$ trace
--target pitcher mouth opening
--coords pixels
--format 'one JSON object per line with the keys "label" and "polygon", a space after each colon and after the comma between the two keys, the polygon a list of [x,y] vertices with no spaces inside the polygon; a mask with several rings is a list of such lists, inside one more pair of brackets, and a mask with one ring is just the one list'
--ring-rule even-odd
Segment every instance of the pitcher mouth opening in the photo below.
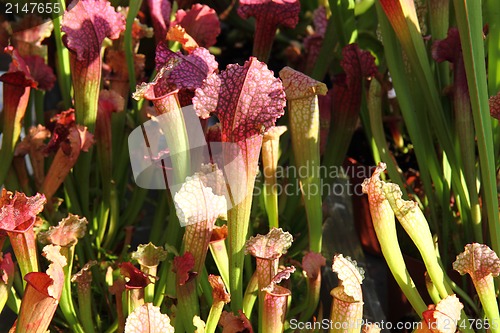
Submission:
{"label": "pitcher mouth opening", "polygon": [[274,286],[273,286],[272,290],[267,290],[266,288],[266,292],[271,296],[276,297],[286,297],[292,294],[290,290],[286,288],[281,286],[276,285]]}
{"label": "pitcher mouth opening", "polygon": [[175,95],[175,97],[178,101],[178,94],[180,90],[179,89],[175,89],[166,93],[158,95],[157,97],[157,92],[155,88],[158,82],[158,81],[155,82],[150,84],[150,85],[144,95],[144,98],[153,102],[167,98]]}
{"label": "pitcher mouth opening", "polygon": [[3,234],[2,231],[9,233],[22,234],[29,230],[29,229],[33,227],[36,220],[36,217],[33,217],[25,221],[19,225],[15,228],[11,230],[5,230],[7,229],[0,230],[0,238]]}
{"label": "pitcher mouth opening", "polygon": [[164,94],[160,96],[156,97],[156,95],[152,100],[152,101],[157,100],[164,99],[175,95],[175,97],[178,101],[178,97],[179,89],[176,89],[172,91]]}

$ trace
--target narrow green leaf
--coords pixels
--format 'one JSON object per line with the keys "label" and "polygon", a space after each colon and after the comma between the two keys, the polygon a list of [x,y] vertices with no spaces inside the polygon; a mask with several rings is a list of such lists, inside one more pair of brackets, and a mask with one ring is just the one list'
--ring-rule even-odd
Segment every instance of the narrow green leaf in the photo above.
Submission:
{"label": "narrow green leaf", "polygon": [[477,141],[481,174],[481,183],[483,187],[484,201],[486,206],[491,240],[493,249],[497,254],[500,249],[500,238],[497,189],[496,184],[496,174],[491,123],[491,118],[489,110],[484,48],[482,25],[481,3],[479,1],[453,0],[460,34],[470,96]]}

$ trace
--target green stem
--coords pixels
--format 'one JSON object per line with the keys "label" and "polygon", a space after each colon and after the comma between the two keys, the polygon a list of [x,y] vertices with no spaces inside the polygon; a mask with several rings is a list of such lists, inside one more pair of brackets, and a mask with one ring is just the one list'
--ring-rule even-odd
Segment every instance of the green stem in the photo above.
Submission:
{"label": "green stem", "polygon": [[154,302],[153,302],[155,306],[161,306],[165,296],[166,295],[170,297],[174,297],[175,293],[168,292],[171,290],[175,290],[175,277],[172,271],[172,261],[173,255],[169,254],[168,258],[160,264],[159,279],[155,286]]}
{"label": "green stem", "polygon": [[8,297],[6,303],[9,308],[16,314],[19,314],[19,312],[21,305],[21,300],[17,294],[15,289],[13,285],[8,291]]}
{"label": "green stem", "polygon": [[484,200],[487,212],[492,248],[498,254],[500,250],[500,224],[498,210],[498,195],[496,183],[496,173],[491,118],[489,110],[489,106],[485,62],[484,47],[482,38],[483,34],[481,5],[476,2],[454,0],[455,11],[460,35],[472,109],[478,149]]}
{"label": "green stem", "polygon": [[109,227],[104,242],[104,248],[108,249],[115,240],[115,237],[118,229],[119,223],[119,207],[118,196],[116,188],[116,184],[114,180],[110,180],[110,214]]}
{"label": "green stem", "polygon": [[[144,290],[144,302],[147,303],[151,303],[154,301],[155,289],[155,284],[151,283],[145,287]],[[157,272],[157,266],[152,266],[150,267],[141,265],[141,271],[152,276],[156,276]]]}
{"label": "green stem", "polygon": [[228,253],[226,249],[225,239],[221,239],[210,243],[209,246],[212,256],[215,262],[220,275],[227,289],[229,289],[229,262]]}
{"label": "green stem", "polygon": [[[102,51],[93,59],[89,59],[79,60],[75,53],[70,53],[70,60],[72,79],[75,92],[74,101],[76,122],[87,127],[88,131],[93,134],[95,129],[98,107],[98,103],[100,87],[102,67]],[[91,220],[90,193],[91,171],[93,151],[91,147],[87,152],[80,155],[74,169],[78,184],[78,191],[83,211],[89,220]],[[97,232],[97,230],[92,231]]]}
{"label": "green stem", "polygon": [[454,99],[455,125],[461,158],[463,165],[463,172],[465,179],[466,188],[468,191],[471,210],[472,223],[472,227],[474,234],[475,242],[483,243],[481,220],[481,213],[479,201],[478,192],[476,185],[476,166],[475,139],[469,94],[466,87],[458,82],[460,79],[464,79],[464,70],[463,63],[455,63],[455,91],[453,95]]}
{"label": "green stem", "polygon": [[[355,14],[355,0],[329,0],[329,3],[332,14],[329,20],[332,20],[335,27],[336,34],[339,36],[339,41],[341,48],[348,44],[353,42],[352,38],[356,29]],[[324,36],[332,36],[327,34]]]}
{"label": "green stem", "polygon": [[155,283],[155,292],[154,297],[153,304],[158,307],[162,305],[165,296],[165,292],[167,281],[166,282],[167,276],[167,266],[170,267],[171,265],[166,261],[162,263],[160,273],[159,279],[157,283]]}
{"label": "green stem", "polygon": [[[67,48],[63,45],[62,39],[61,22],[62,16],[55,13],[52,21],[54,26],[53,30],[56,49],[56,57],[57,61],[55,61],[56,67],[57,76],[61,93],[63,100],[65,109],[70,108],[72,104],[71,89],[71,78],[70,69],[69,52]],[[60,0],[56,0],[56,4],[57,2],[63,12],[66,8],[65,1]],[[37,117],[37,121],[42,124],[39,119]]]}
{"label": "green stem", "polygon": [[[101,77],[102,59],[100,53],[97,58],[97,59],[83,63],[79,61],[76,54],[70,54],[70,60],[72,72],[72,79],[75,91],[75,112],[76,122],[87,127],[90,133],[94,133],[97,114],[99,92]],[[86,177],[84,182],[88,182]]]}
{"label": "green stem", "polygon": [[[315,95],[310,101],[310,105],[305,107],[302,100],[289,100],[290,120],[291,136],[296,168],[298,169],[301,190],[304,201],[309,229],[309,247],[310,251],[320,253],[322,248],[322,224],[323,220],[322,213],[322,185],[319,173],[320,167],[319,140],[319,110],[317,98]],[[304,116],[305,112],[311,115]]]}
{"label": "green stem", "polygon": [[427,274],[426,277],[426,288],[428,293],[431,298],[431,299],[434,304],[438,304],[441,299],[439,292],[428,276]]}
{"label": "green stem", "polygon": [[97,229],[97,236],[95,241],[98,251],[102,245],[105,232],[109,215],[109,191],[107,195],[104,193],[107,189],[103,188],[103,197],[99,205],[99,209],[97,214],[94,218],[94,222],[95,226],[91,229]]}
{"label": "green stem", "polygon": [[7,285],[2,283],[1,285],[0,283],[0,313],[2,312],[5,305],[7,301],[8,297],[8,290],[10,289]]}
{"label": "green stem", "polygon": [[500,88],[500,12],[500,8],[495,0],[485,0],[485,9],[486,21],[488,25],[488,67],[487,65],[488,73],[488,87],[489,95],[491,96],[497,93]]}
{"label": "green stem", "polygon": [[22,298],[24,295],[25,287],[23,284],[23,282],[24,280],[19,268],[16,267],[15,272],[13,284],[13,292],[14,292],[20,296]]}
{"label": "green stem", "polygon": [[[199,315],[200,311],[199,306],[199,301],[197,296],[196,287],[196,283],[194,279],[185,284],[181,286],[182,285],[177,285],[178,310],[177,315],[186,331],[190,333],[194,333],[195,329],[192,321],[194,316]],[[178,331],[177,328],[177,321],[176,324],[176,331]]]}
{"label": "green stem", "polygon": [[286,127],[282,126],[276,126],[278,127],[273,127],[264,134],[262,146],[262,158],[264,178],[263,197],[265,207],[268,217],[269,227],[270,229],[279,227],[279,221],[277,181],[277,169],[280,152],[280,136],[286,131]]}
{"label": "green stem", "polygon": [[202,270],[201,275],[197,279],[198,282],[202,293],[204,297],[207,304],[212,304],[213,302],[212,288],[208,280],[208,272],[205,266],[204,266]]}
{"label": "green stem", "polygon": [[368,110],[369,110],[370,124],[371,131],[376,144],[375,145],[380,155],[381,161],[385,162],[391,180],[399,185],[403,192],[404,196],[407,196],[406,189],[403,182],[403,177],[392,154],[391,154],[385,138],[385,132],[383,127],[382,110],[382,92],[380,83],[376,80],[371,80],[370,85],[367,102]]}
{"label": "green stem", "polygon": [[66,321],[74,332],[80,333],[84,333],[89,331],[84,330],[78,318],[73,302],[71,288],[71,274],[73,265],[74,253],[74,246],[67,248],[61,248],[61,253],[66,257],[67,263],[63,268],[64,274],[64,283],[62,292],[61,297],[59,303],[60,308]]}
{"label": "green stem", "polygon": [[[489,96],[494,96],[500,89],[500,73],[498,69],[500,66],[500,8],[494,0],[485,0],[486,6],[485,16],[488,27],[488,64],[487,68],[488,72],[488,90]],[[499,121],[495,119],[492,119],[494,143],[495,156],[498,156],[500,149],[500,138]]]}
{"label": "green stem", "polygon": [[[45,123],[44,114],[44,105],[45,91],[39,90],[34,90],[34,103],[36,119],[36,123],[34,124],[43,124]],[[28,112],[31,114],[31,111]]]}
{"label": "green stem", "polygon": [[258,296],[258,290],[259,292],[258,283],[258,279],[257,272],[254,272],[248,284],[247,285],[243,299],[243,312],[248,319],[250,320],[253,308]]}
{"label": "green stem", "polygon": [[[136,77],[134,59],[134,52],[132,42],[132,30],[135,19],[139,11],[142,4],[142,0],[137,0],[130,2],[127,16],[126,21],[126,28],[124,36],[124,41],[125,57],[128,71],[129,75],[129,79],[130,91],[136,91]],[[132,99],[132,106],[133,110],[136,115],[136,120],[139,113],[138,102],[134,99]]]}
{"label": "green stem", "polygon": [[79,284],[77,288],[78,301],[79,309],[79,317],[81,321],[83,328],[83,332],[87,333],[91,333],[95,332],[94,327],[94,317],[92,311],[92,300],[91,289],[90,284],[83,286]]}
{"label": "green stem", "polygon": [[332,15],[328,21],[327,30],[326,28],[325,36],[329,36],[329,38],[325,38],[322,44],[320,52],[313,68],[310,74],[311,77],[317,80],[323,80],[328,71],[330,64],[334,60],[334,56],[333,56],[335,48],[339,41],[337,40],[339,39],[338,34],[334,33],[336,31],[336,27],[334,21],[335,17]]}
{"label": "green stem", "polygon": [[474,285],[478,294],[480,300],[485,314],[488,320],[488,322],[494,324],[490,326],[491,332],[496,333],[500,332],[500,327],[494,323],[500,323],[500,318],[498,305],[495,293],[495,289],[493,279],[490,273],[489,275],[482,279],[478,281],[473,278]]}
{"label": "green stem", "polygon": [[110,238],[106,236],[106,242],[104,239],[108,223],[108,219],[111,213],[116,217],[117,212],[111,212],[111,188],[113,185],[113,163],[112,140],[112,115],[111,110],[98,110],[95,133],[98,168],[102,186],[102,198],[97,215],[97,231],[96,244],[99,249],[102,243],[105,243],[105,247],[109,246]]}
{"label": "green stem", "polygon": [[205,332],[208,333],[214,333],[217,327],[222,311],[224,307],[224,302],[220,301],[212,304],[206,323]]}
{"label": "green stem", "polygon": [[[34,93],[30,93],[29,99],[25,115],[24,114],[23,125],[24,133],[28,134],[30,128],[34,122],[32,115],[32,111],[34,107],[35,102],[35,98]],[[35,91],[34,89],[33,92]],[[3,124],[3,119],[2,122]]]}
{"label": "green stem", "polygon": [[309,320],[316,310],[318,306],[320,297],[321,281],[321,273],[315,278],[308,278],[308,284],[307,295],[305,305],[306,305],[304,311],[301,313],[299,321],[305,321]]}
{"label": "green stem", "polygon": [[279,227],[278,200],[277,194],[276,187],[270,184],[264,184],[263,190],[264,192],[263,201],[264,199],[264,204],[268,218],[268,223],[270,229]]}
{"label": "green stem", "polygon": [[183,238],[184,229],[181,229],[180,224],[178,217],[175,212],[176,212],[174,203],[170,194],[167,198],[168,200],[169,212],[170,212],[167,225],[165,234],[162,242],[173,246],[178,250],[180,246]]}
{"label": "green stem", "polygon": [[70,172],[66,177],[64,181],[64,186],[66,202],[69,211],[72,212],[77,215],[82,215],[82,210],[79,202],[78,195],[75,188],[73,176]]}
{"label": "green stem", "polygon": [[242,309],[243,297],[243,276],[244,254],[244,245],[247,238],[250,213],[252,202],[252,195],[247,195],[242,202],[231,208],[228,212],[228,228],[229,232],[228,236],[229,244],[228,252],[229,270],[229,283],[231,298],[231,309],[235,312],[238,310]]}

